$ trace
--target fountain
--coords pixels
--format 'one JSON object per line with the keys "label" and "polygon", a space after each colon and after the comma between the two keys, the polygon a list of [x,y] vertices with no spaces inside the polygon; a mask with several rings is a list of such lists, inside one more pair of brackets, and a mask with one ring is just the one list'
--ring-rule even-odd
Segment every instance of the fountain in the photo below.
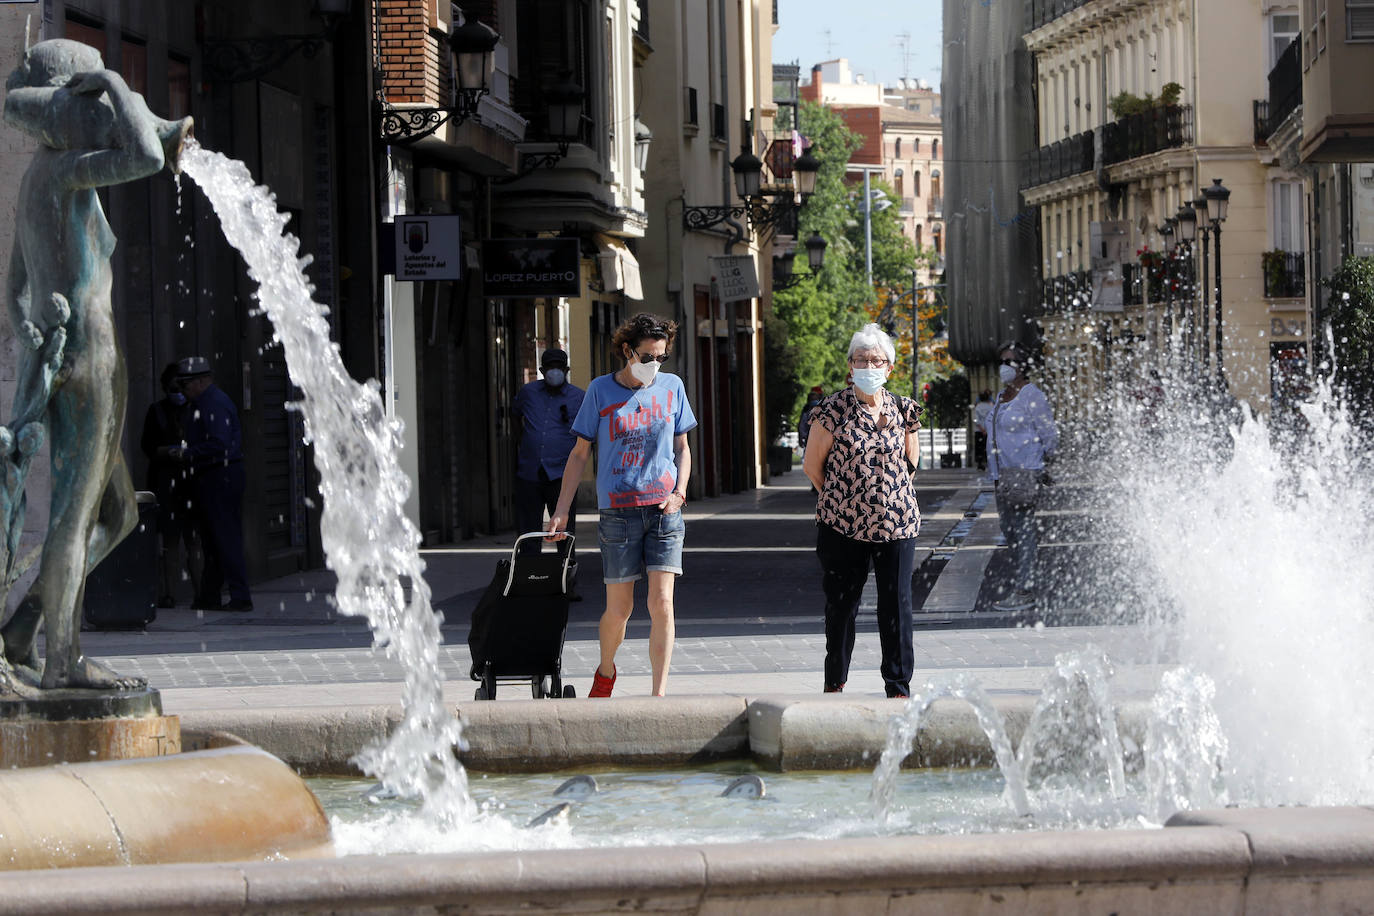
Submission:
{"label": "fountain", "polygon": [[[385,827],[449,832],[468,824],[489,835],[525,829],[475,810],[455,747],[470,761],[555,769],[609,761],[677,762],[750,756],[785,768],[807,763],[877,768],[872,795],[880,813],[890,811],[902,765],[999,765],[1011,818],[1030,828],[1053,822],[1055,796],[1089,784],[1109,804],[1120,804],[1134,773],[1149,794],[1130,817],[1147,828],[934,837],[889,836],[656,846],[649,856],[602,850],[459,852],[300,860],[322,850],[308,803],[290,807],[302,841],[275,850],[293,861],[264,861],[261,847],[225,845],[230,862],[187,865],[76,869],[57,879],[42,873],[0,874],[0,913],[170,909],[400,911],[421,907],[603,911],[643,908],[769,912],[801,907],[915,906],[961,912],[1004,905],[1043,909],[1360,909],[1374,894],[1374,813],[1356,806],[1372,797],[1369,717],[1350,717],[1368,686],[1360,664],[1370,645],[1368,563],[1352,571],[1346,558],[1311,558],[1323,580],[1290,560],[1291,540],[1272,531],[1280,515],[1314,544],[1369,532],[1368,491],[1351,472],[1352,427],[1329,396],[1311,404],[1312,463],[1278,461],[1263,424],[1249,419],[1230,430],[1230,460],[1218,459],[1198,430],[1215,414],[1179,397],[1176,429],[1162,429],[1129,461],[1111,462],[1123,526],[1145,573],[1170,573],[1144,610],[1172,634],[1182,658],[1151,702],[1121,705],[1110,694],[1110,662],[1094,651],[1063,658],[1039,702],[988,698],[969,680],[932,684],[895,718],[893,701],[694,697],[584,704],[502,703],[465,708],[466,734],[439,691],[438,628],[416,550],[419,537],[400,512],[408,484],[394,463],[402,431],[386,417],[374,384],[358,385],[345,374],[282,213],[242,166],[186,141],[179,163],[210,199],[231,243],[243,254],[287,358],[323,479],[326,548],[341,612],[367,616],[379,646],[404,658],[407,676],[399,718],[387,710],[238,716],[236,729],[296,767],[366,772],[382,784],[375,796],[408,799],[417,814]],[[192,800],[207,805],[242,766],[271,770],[261,754],[224,735],[219,750],[156,761],[152,786],[189,758],[233,761],[215,777],[198,768]],[[30,340],[36,393],[49,383],[65,398],[57,333],[79,308],[37,291],[47,321]],[[107,788],[76,822],[118,805],[137,763],[100,763],[21,773]],[[59,652],[57,666],[35,684],[23,639],[11,653],[10,690],[62,690],[61,680],[106,680],[103,670]],[[113,855],[106,841],[79,834],[107,862],[167,861],[168,846],[151,826],[145,836],[132,828]],[[48,814],[23,800],[42,790],[0,775],[0,802],[15,801],[0,835],[23,834]],[[569,831],[583,799],[561,801],[536,830]],[[1238,801],[1349,806],[1213,812],[1195,809]],[[82,79],[49,95],[66,106],[111,86]],[[62,637],[56,605],[34,601],[25,612]],[[15,470],[33,453],[23,425],[17,427]],[[1123,450],[1140,434],[1125,423],[1117,432]],[[47,126],[56,141],[71,136],[63,121]],[[110,674],[116,693],[137,689]],[[1284,478],[1286,466],[1312,468]]]}

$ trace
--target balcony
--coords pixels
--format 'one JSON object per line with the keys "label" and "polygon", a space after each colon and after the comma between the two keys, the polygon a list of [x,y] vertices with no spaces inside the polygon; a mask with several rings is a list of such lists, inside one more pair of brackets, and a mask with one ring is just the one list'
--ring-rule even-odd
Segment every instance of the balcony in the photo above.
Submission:
{"label": "balcony", "polygon": [[1283,123],[1303,102],[1300,56],[1300,42],[1295,39],[1282,54],[1268,76],[1268,99],[1254,102],[1255,138],[1257,143],[1266,142]]}
{"label": "balcony", "polygon": [[1022,190],[1094,170],[1094,131],[1089,130],[1023,154],[1020,165],[1020,186]]}
{"label": "balcony", "polygon": [[1024,0],[1025,9],[1024,22],[1024,27],[1027,32],[1032,31],[1062,16],[1087,4],[1090,0]]}
{"label": "balcony", "polygon": [[1172,148],[1179,148],[1192,143],[1192,105],[1161,105],[1144,112],[1125,116],[1104,126],[1103,161],[1105,165],[1111,165]]}
{"label": "balcony", "polygon": [[1264,279],[1264,296],[1269,299],[1282,298],[1301,298],[1305,296],[1305,259],[1303,253],[1273,250],[1265,252],[1261,255],[1262,275]]}
{"label": "balcony", "polygon": [[1091,304],[1091,272],[1081,269],[1068,274],[1044,278],[1042,282],[1041,305],[1045,313],[1057,313],[1086,308]]}
{"label": "balcony", "polygon": [[943,219],[943,195],[932,195],[927,200],[927,219]]}

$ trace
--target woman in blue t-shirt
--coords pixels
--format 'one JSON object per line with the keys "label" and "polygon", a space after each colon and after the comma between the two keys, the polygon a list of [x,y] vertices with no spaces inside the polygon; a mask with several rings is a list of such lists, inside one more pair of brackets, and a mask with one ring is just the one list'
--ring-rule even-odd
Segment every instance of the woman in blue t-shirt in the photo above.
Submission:
{"label": "woman in blue t-shirt", "polygon": [[610,697],[616,677],[615,654],[623,640],[634,605],[634,583],[647,573],[653,696],[664,695],[674,637],[673,597],[675,577],[682,574],[683,517],[691,460],[686,434],[697,425],[680,378],[658,370],[669,354],[677,332],[676,323],[651,314],[638,314],[619,327],[612,338],[613,350],[627,362],[619,371],[592,379],[571,429],[578,439],[565,466],[560,498],[546,529],[553,535],[565,531],[569,510],[595,440],[597,447],[598,536],[606,591],[606,609],[599,624],[600,660],[588,697]]}

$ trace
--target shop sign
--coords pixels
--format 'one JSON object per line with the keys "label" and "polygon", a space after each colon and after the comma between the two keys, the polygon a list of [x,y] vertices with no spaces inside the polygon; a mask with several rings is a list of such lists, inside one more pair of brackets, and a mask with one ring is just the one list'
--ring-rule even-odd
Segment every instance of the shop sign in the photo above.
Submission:
{"label": "shop sign", "polygon": [[431,214],[427,215],[401,216],[395,217],[396,249],[395,277],[399,281],[459,280],[462,256],[460,216],[455,214]]}
{"label": "shop sign", "polygon": [[753,299],[761,294],[753,256],[713,256],[708,258],[713,279],[716,284],[719,301],[723,303],[732,301]]}
{"label": "shop sign", "polygon": [[487,298],[575,297],[581,296],[581,263],[579,241],[575,238],[490,239],[482,241],[481,259],[483,280],[483,295]]}

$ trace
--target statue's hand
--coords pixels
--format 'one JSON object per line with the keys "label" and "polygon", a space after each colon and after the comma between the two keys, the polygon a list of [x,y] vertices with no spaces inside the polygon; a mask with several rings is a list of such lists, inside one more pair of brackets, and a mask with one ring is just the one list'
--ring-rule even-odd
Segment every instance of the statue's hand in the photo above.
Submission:
{"label": "statue's hand", "polygon": [[26,320],[20,324],[18,331],[18,337],[23,346],[31,350],[38,350],[43,346],[44,336],[42,332],[33,322]]}
{"label": "statue's hand", "polygon": [[107,91],[111,88],[111,76],[118,76],[107,70],[100,70],[75,74],[65,86],[73,93],[83,95],[98,95]]}
{"label": "statue's hand", "polygon": [[58,292],[51,293],[50,305],[46,317],[51,325],[64,325],[69,321],[71,314],[71,308],[65,296]]}

